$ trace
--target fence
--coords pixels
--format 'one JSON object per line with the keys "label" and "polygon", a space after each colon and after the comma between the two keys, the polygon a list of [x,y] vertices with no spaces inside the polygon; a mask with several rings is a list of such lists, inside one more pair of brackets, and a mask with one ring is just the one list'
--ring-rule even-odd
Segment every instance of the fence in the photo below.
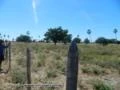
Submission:
{"label": "fence", "polygon": [[3,86],[6,87],[2,90],[31,90],[29,89],[34,90],[62,90],[60,89],[64,87],[64,85],[60,84],[10,84]]}
{"label": "fence", "polygon": [[[69,48],[68,56],[67,67],[67,72],[66,77],[67,75],[66,82],[66,90],[77,90],[77,81],[78,77],[77,79],[78,75],[78,61],[79,57],[77,45],[75,41],[76,40],[73,40]],[[8,88],[4,89],[5,90],[62,90],[61,88],[65,87],[64,86],[63,84],[30,84],[32,83],[31,78],[31,52],[29,48],[28,47],[26,51],[27,55],[26,54],[27,58],[27,63],[26,61],[27,65],[27,84],[11,84],[4,86]]]}

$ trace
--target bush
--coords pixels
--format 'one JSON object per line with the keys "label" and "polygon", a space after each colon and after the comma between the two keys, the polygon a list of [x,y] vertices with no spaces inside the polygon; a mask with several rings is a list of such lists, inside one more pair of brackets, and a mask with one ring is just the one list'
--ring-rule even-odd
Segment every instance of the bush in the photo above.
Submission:
{"label": "bush", "polygon": [[31,42],[32,41],[30,36],[25,35],[21,35],[17,37],[16,41],[21,42]]}
{"label": "bush", "polygon": [[12,82],[18,84],[16,83],[24,84],[26,80],[25,72],[19,68],[14,68],[12,71],[11,75],[12,79]]}
{"label": "bush", "polygon": [[111,85],[107,84],[102,81],[98,80],[96,80],[95,82],[94,80],[93,86],[94,90],[114,90]]}
{"label": "bush", "polygon": [[82,71],[83,73],[92,74],[98,75],[106,73],[104,72],[106,71],[102,68],[98,66],[85,66],[87,67],[82,67]]}
{"label": "bush", "polygon": [[54,69],[47,71],[47,78],[53,78],[57,77],[57,71]]}
{"label": "bush", "polygon": [[106,45],[108,44],[108,40],[106,38],[102,37],[101,37],[99,38],[95,41],[95,42],[99,44]]}
{"label": "bush", "polygon": [[89,44],[90,42],[88,38],[87,37],[84,41],[85,44]]}
{"label": "bush", "polygon": [[74,40],[77,42],[75,43],[80,43],[81,41],[82,40],[78,37],[77,36]]}

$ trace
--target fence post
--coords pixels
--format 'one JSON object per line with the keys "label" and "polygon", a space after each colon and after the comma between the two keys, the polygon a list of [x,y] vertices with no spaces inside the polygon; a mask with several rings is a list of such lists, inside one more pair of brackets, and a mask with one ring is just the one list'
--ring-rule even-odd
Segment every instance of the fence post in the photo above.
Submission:
{"label": "fence post", "polygon": [[[32,84],[31,83],[31,52],[29,48],[27,48],[27,84]],[[31,87],[28,85],[27,90],[31,90]]]}
{"label": "fence post", "polygon": [[78,72],[78,61],[79,57],[77,45],[75,40],[73,40],[69,48],[68,56],[67,67],[67,75],[66,86],[66,90],[77,90],[77,86]]}
{"label": "fence post", "polygon": [[8,49],[9,49],[8,55],[9,59],[9,67],[8,71],[11,70],[11,41]]}

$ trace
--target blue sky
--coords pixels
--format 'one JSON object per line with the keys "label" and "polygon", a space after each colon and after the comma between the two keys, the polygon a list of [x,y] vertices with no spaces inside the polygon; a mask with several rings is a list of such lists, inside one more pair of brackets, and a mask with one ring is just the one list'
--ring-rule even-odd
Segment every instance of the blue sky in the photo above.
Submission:
{"label": "blue sky", "polygon": [[44,33],[46,32],[48,28],[53,27],[53,28],[56,27],[61,26],[65,29],[68,29],[71,34],[75,37],[80,34],[80,38],[84,39],[84,38],[88,37],[87,32],[86,34],[87,29],[91,29],[92,31],[92,39],[94,40],[98,37],[103,36],[107,38],[114,38],[113,29],[116,28],[118,29],[118,39],[120,39],[120,1],[118,0],[0,0],[0,33],[8,35],[9,34],[11,38],[15,38],[17,36],[21,34],[25,34],[28,29],[33,37],[34,38],[38,38],[39,34],[40,35],[42,39],[44,37]]}

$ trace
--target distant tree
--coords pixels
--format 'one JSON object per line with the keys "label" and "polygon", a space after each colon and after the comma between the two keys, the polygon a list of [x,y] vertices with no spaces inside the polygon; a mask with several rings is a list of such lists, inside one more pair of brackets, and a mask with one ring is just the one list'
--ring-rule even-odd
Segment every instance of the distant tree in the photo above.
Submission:
{"label": "distant tree", "polygon": [[38,37],[40,40],[40,35]]}
{"label": "distant tree", "polygon": [[84,41],[85,44],[89,44],[90,42],[90,41],[87,37]]}
{"label": "distant tree", "polygon": [[25,35],[21,35],[17,37],[16,40],[16,41],[21,42],[31,42],[32,41],[30,36]]}
{"label": "distant tree", "polygon": [[47,44],[48,43],[51,41],[48,37],[45,37],[44,40]]}
{"label": "distant tree", "polygon": [[7,37],[9,41],[10,36],[8,34]]}
{"label": "distant tree", "polygon": [[66,43],[70,43],[72,40],[72,34],[68,34],[64,39],[63,43],[66,44]]}
{"label": "distant tree", "polygon": [[99,37],[95,42],[99,44],[106,45],[108,44],[108,40],[107,39],[103,37]]}
{"label": "distant tree", "polygon": [[118,30],[115,28],[113,31],[113,33],[115,34],[115,38],[117,41],[117,34]]}
{"label": "distant tree", "polygon": [[[13,43],[15,40],[13,37],[12,39]],[[16,39],[16,41],[17,41],[17,40]]]}
{"label": "distant tree", "polygon": [[79,35],[76,35],[78,36],[74,39],[76,42],[77,43],[81,43],[81,38],[80,40]]}
{"label": "distant tree", "polygon": [[0,32],[0,39],[2,39],[2,34]]}
{"label": "distant tree", "polygon": [[107,41],[109,44],[113,44],[117,43],[117,40],[115,39],[107,39]]}
{"label": "distant tree", "polygon": [[5,33],[4,35],[4,39],[6,37]]}
{"label": "distant tree", "polygon": [[30,36],[30,31],[27,31],[26,34],[28,36]]}
{"label": "distant tree", "polygon": [[91,34],[92,32],[90,28],[89,30],[88,28],[87,33],[89,35],[89,39],[91,43],[92,41]]}
{"label": "distant tree", "polygon": [[52,28],[48,29],[48,31],[44,34],[45,38],[44,40],[51,41],[53,41],[56,46],[57,41],[58,42],[64,42],[65,41],[65,37],[66,39],[68,35],[68,30],[64,29],[61,28],[63,27],[59,27],[57,28]]}

